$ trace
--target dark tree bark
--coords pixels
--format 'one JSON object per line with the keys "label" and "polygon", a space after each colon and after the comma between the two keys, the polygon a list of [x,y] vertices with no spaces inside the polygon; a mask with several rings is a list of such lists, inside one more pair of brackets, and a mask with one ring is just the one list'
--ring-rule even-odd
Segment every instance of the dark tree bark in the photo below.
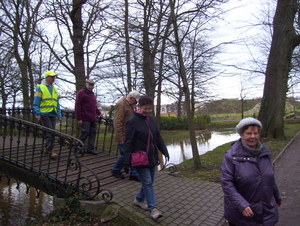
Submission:
{"label": "dark tree bark", "polygon": [[290,68],[293,51],[300,43],[300,37],[295,33],[294,22],[296,13],[298,9],[298,5],[297,0],[278,0],[275,14],[273,24],[274,31],[268,61],[265,78],[265,82],[264,91],[258,118],[262,122],[263,126],[261,133],[261,138],[284,138],[284,124],[283,120],[285,107],[287,87]]}
{"label": "dark tree bark", "polygon": [[156,116],[155,120],[158,127],[160,130],[160,126],[161,116],[160,118],[161,112],[161,99],[162,91],[163,73],[163,67],[165,55],[166,45],[167,39],[169,35],[169,30],[172,23],[171,18],[169,18],[167,25],[162,41],[161,50],[161,54],[159,63],[159,67],[157,85],[157,97],[156,112]]}
{"label": "dark tree bark", "polygon": [[81,89],[85,84],[86,77],[85,76],[84,54],[84,49],[83,49],[85,38],[83,34],[83,30],[82,11],[82,5],[86,3],[86,0],[73,0],[73,8],[70,14],[70,18],[71,18],[73,25],[73,34],[72,41],[74,49],[74,67],[73,72],[75,76],[76,80],[76,89],[77,91]]}
{"label": "dark tree bark", "polygon": [[131,69],[131,61],[130,45],[129,28],[129,23],[128,21],[129,13],[128,9],[129,10],[128,0],[125,0],[125,21],[124,25],[125,35],[125,41],[126,53],[126,57],[127,75],[127,85],[128,91],[131,91],[132,89]]}
{"label": "dark tree bark", "polygon": [[153,100],[154,99],[155,89],[156,86],[155,81],[154,68],[155,54],[156,54],[155,50],[151,51],[150,45],[149,32],[149,22],[151,7],[151,2],[150,0],[146,0],[144,6],[144,17],[143,32],[142,30],[143,36],[143,66],[144,84],[146,92],[146,94],[150,96]]}

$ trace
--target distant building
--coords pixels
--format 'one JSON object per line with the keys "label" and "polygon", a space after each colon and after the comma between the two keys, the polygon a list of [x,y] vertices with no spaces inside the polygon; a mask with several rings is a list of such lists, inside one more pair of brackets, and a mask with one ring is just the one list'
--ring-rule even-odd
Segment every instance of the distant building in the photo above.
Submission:
{"label": "distant building", "polygon": [[[176,104],[169,104],[165,105],[161,105],[161,116],[164,117],[177,117],[178,113],[178,105]],[[186,112],[184,108],[184,106],[182,103],[181,108],[181,114],[182,116],[186,115]],[[156,105],[154,108],[156,112]]]}

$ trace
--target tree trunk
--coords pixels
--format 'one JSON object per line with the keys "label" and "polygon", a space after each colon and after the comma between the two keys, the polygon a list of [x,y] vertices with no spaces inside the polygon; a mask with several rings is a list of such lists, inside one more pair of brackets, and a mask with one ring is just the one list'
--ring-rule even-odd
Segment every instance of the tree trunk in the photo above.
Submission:
{"label": "tree trunk", "polygon": [[125,0],[125,21],[124,25],[125,35],[125,40],[126,56],[127,74],[127,85],[128,91],[130,91],[132,90],[131,71],[130,48],[130,43],[129,32],[128,14],[129,16],[128,7],[128,0]]}
{"label": "tree trunk", "polygon": [[143,36],[143,65],[144,83],[146,94],[150,96],[153,100],[154,99],[155,89],[156,83],[155,85],[154,65],[154,55],[156,54],[152,54],[150,47],[149,32],[149,23],[148,19],[149,17],[147,13],[148,11],[148,7],[151,7],[149,3],[149,0],[146,0],[146,3],[144,7],[144,15]]}
{"label": "tree trunk", "polygon": [[76,89],[77,91],[81,89],[84,87],[86,78],[85,75],[84,56],[84,52],[83,48],[85,40],[83,33],[82,9],[82,5],[86,3],[86,0],[73,0],[73,8],[70,14],[70,17],[72,21],[73,25],[73,34],[72,41],[74,49],[74,65],[73,72],[75,76],[76,80]]}
{"label": "tree trunk", "polygon": [[293,51],[296,46],[299,45],[299,37],[295,32],[294,23],[295,15],[297,11],[297,0],[278,0],[273,23],[274,30],[266,72],[264,91],[258,118],[262,122],[263,126],[261,133],[262,138],[284,138],[284,124],[283,120],[285,107],[288,79]]}
{"label": "tree trunk", "polygon": [[161,52],[159,64],[158,80],[157,85],[157,98],[156,117],[156,123],[159,129],[160,129],[160,125],[161,117],[160,118],[161,110],[161,98],[162,90],[163,72],[164,58],[165,54],[166,42],[169,35],[169,31],[171,24],[172,23],[170,18],[169,18],[166,29],[164,33],[163,40],[162,38]]}

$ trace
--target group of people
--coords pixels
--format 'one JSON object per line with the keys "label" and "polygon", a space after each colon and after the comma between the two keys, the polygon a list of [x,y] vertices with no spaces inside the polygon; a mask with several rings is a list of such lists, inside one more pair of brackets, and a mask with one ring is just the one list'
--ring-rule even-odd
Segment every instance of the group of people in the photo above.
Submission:
{"label": "group of people", "polygon": [[[94,140],[95,142],[97,124],[96,122],[98,117],[102,116],[100,111],[97,106],[96,102],[96,98],[93,91],[94,85],[94,80],[86,80],[85,87],[77,92],[76,96],[75,109],[75,113],[78,123],[81,127],[81,134],[78,138],[84,143],[88,138],[88,145],[87,143],[86,153],[94,155],[98,155],[97,154],[94,149]],[[55,79],[58,75],[53,71],[48,71],[44,74],[45,78],[45,84],[40,84],[36,87],[34,99],[33,104],[33,108],[35,116],[38,122],[42,125],[48,128],[55,130],[56,122],[57,117],[60,121],[62,119],[62,115],[60,106],[59,101],[59,96],[56,88],[53,84]],[[47,155],[50,155],[51,158],[57,158],[58,156],[54,149],[54,139],[52,133],[46,133],[46,139],[43,152]]]}
{"label": "group of people", "polygon": [[[236,127],[237,132],[241,137],[231,145],[231,149],[225,153],[221,168],[221,181],[224,194],[224,216],[230,226],[274,226],[278,221],[278,206],[281,206],[281,198],[274,177],[274,171],[271,160],[271,151],[259,141],[259,135],[262,125],[260,121],[250,117],[241,120]],[[122,168],[126,174],[130,172],[129,179],[141,182],[141,187],[133,200],[133,205],[149,211],[151,217],[155,220],[161,217],[162,213],[157,208],[153,185],[156,167],[159,163],[158,150],[169,160],[169,153],[154,120],[149,114],[153,108],[153,101],[148,95],[142,96],[136,91],[131,91],[127,96],[120,99],[115,106],[114,119],[114,128],[120,156],[111,170],[113,176],[123,179]],[[101,114],[96,104],[96,98],[93,92],[94,81],[88,79],[84,88],[78,92],[76,96],[75,111],[76,117],[81,128],[80,140],[84,142],[88,137],[87,153],[94,155],[98,154],[94,151],[94,143],[96,132],[96,120]],[[62,119],[58,93],[53,83],[57,74],[49,70],[45,75],[45,84],[37,85],[33,106],[35,115],[40,124],[49,128],[55,129],[56,118]],[[150,147],[148,151],[149,165],[145,167],[131,168],[131,153],[140,150],[146,150],[148,139],[148,133],[150,133]],[[46,139],[44,153],[56,159],[57,155],[53,149],[53,140],[47,135]]]}
{"label": "group of people", "polygon": [[[138,91],[133,90],[126,96],[121,98],[116,104],[114,114],[114,129],[120,155],[113,167],[111,171],[113,176],[122,179],[126,177],[122,174],[122,168],[128,174],[130,180],[141,182],[141,188],[133,199],[133,205],[137,206],[150,212],[150,216],[155,220],[162,217],[162,213],[157,209],[155,195],[153,186],[156,167],[159,163],[158,150],[169,160],[169,153],[157,127],[154,120],[149,114],[153,108],[153,101],[148,95],[140,96]],[[77,92],[75,104],[75,113],[78,123],[81,127],[81,134],[78,138],[84,143],[88,138],[86,153],[96,155],[98,154],[94,149],[94,144],[96,133],[97,117],[102,116],[96,104],[96,98],[93,92],[94,84],[94,80],[86,80],[85,87]],[[59,96],[57,90],[53,84],[57,75],[54,71],[47,71],[45,74],[45,84],[41,84],[36,87],[35,97],[33,104],[34,113],[36,118],[42,125],[51,129],[55,130],[56,118],[61,119],[62,115],[59,102]],[[150,138],[150,147],[148,151],[149,166],[136,168],[131,167],[131,153],[140,150],[146,150],[148,133]],[[58,156],[54,149],[54,143],[53,136],[49,133],[46,137],[44,152],[52,158],[57,158]]]}

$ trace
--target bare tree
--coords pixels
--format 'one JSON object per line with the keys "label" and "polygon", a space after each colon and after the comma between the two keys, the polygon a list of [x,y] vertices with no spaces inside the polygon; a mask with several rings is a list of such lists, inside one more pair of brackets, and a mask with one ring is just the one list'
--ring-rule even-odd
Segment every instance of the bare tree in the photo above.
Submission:
{"label": "bare tree", "polygon": [[[113,54],[103,47],[107,44],[107,35],[106,31],[107,27],[103,25],[103,11],[109,7],[100,1],[75,0],[71,2],[67,0],[51,1],[46,5],[45,20],[50,24],[53,29],[49,36],[49,31],[41,30],[39,32],[39,37],[47,46],[51,53],[65,70],[75,76],[76,91],[80,89],[85,85],[85,80],[91,77],[100,79],[99,74],[99,64],[111,58]],[[65,79],[66,82],[73,79]],[[56,13],[49,13],[54,11]],[[72,45],[69,44],[71,40]]]}
{"label": "bare tree", "polygon": [[142,7],[143,11],[142,36],[142,46],[141,46],[143,53],[143,70],[144,84],[146,92],[150,97],[155,98],[155,90],[157,83],[155,72],[156,71],[155,62],[159,48],[160,43],[161,45],[163,35],[168,27],[168,18],[164,17],[168,9],[168,5],[167,5],[165,0],[162,0],[157,3],[152,0],[147,0],[144,2],[142,1],[138,1]]}
{"label": "bare tree", "polygon": [[20,84],[18,67],[14,66],[18,64],[14,64],[11,62],[15,62],[15,60],[10,47],[5,45],[9,43],[6,43],[0,47],[2,53],[0,56],[0,89],[1,103],[2,103],[0,108],[5,109],[6,109],[7,106],[11,106],[15,107],[19,100],[20,101],[21,101],[21,97],[18,101],[17,97],[20,93],[21,88]]}
{"label": "bare tree", "polygon": [[266,72],[264,91],[258,119],[262,122],[263,128],[260,135],[264,138],[277,138],[284,137],[284,124],[283,119],[285,107],[288,80],[291,64],[292,55],[294,50],[300,43],[300,36],[296,33],[294,25],[295,21],[295,16],[299,8],[299,2],[296,0],[278,0],[273,23],[273,34]]}
{"label": "bare tree", "polygon": [[88,1],[86,0],[73,0],[73,4],[72,7],[73,7],[69,15],[73,24],[73,34],[71,38],[73,44],[74,64],[73,72],[75,76],[76,80],[76,90],[80,89],[84,86],[86,78],[85,74],[84,53],[84,46],[85,40],[83,26],[82,13],[82,9],[83,5]]}
{"label": "bare tree", "polygon": [[180,40],[179,37],[177,21],[175,14],[175,6],[174,1],[170,0],[171,13],[171,17],[173,22],[174,32],[175,42],[180,68],[179,74],[182,80],[183,84],[183,88],[182,88],[185,95],[185,109],[187,113],[188,123],[190,138],[192,149],[194,165],[194,169],[200,169],[201,167],[201,161],[200,161],[198,149],[196,140],[196,136],[194,126],[194,119],[190,104],[191,104],[190,97],[190,91],[188,83],[184,64],[183,59]]}
{"label": "bare tree", "polygon": [[[164,50],[161,49],[162,43],[166,38],[168,22],[168,5],[166,0],[155,1],[151,0],[145,1],[126,1],[117,5],[119,10],[113,10],[112,12],[113,24],[109,27],[114,30],[119,36],[115,43],[118,49],[118,56],[126,58],[126,69],[122,60],[112,60],[114,67],[118,67],[120,69],[107,72],[113,77],[117,79],[119,84],[126,85],[122,87],[117,87],[115,88],[121,92],[129,90],[130,88],[139,90],[143,93],[145,93],[153,98],[158,96],[157,88],[159,80],[159,69],[164,70],[159,66],[164,64],[162,55],[160,55]],[[127,83],[123,81],[123,79],[127,79]],[[120,9],[125,8],[124,12]],[[121,29],[125,27],[125,31]]]}
{"label": "bare tree", "polygon": [[37,26],[41,19],[39,15],[39,12],[42,1],[31,1],[12,0],[8,1],[0,1],[0,8],[2,12],[2,16],[0,18],[0,22],[2,25],[2,31],[6,36],[11,38],[12,42],[14,57],[18,65],[21,76],[21,89],[22,93],[23,107],[27,108],[30,107],[34,94],[34,80],[32,56],[34,49],[36,45],[36,40],[34,34]]}
{"label": "bare tree", "polygon": [[[179,78],[178,83],[183,86],[178,88],[184,95],[184,104],[187,117],[194,162],[194,169],[201,169],[201,162],[199,156],[198,149],[195,137],[194,120],[195,102],[196,90],[199,89],[198,98],[201,94],[201,89],[204,90],[203,85],[200,89],[201,85],[213,78],[213,76],[206,76],[213,72],[212,67],[205,63],[208,62],[217,54],[217,48],[209,48],[207,43],[201,37],[205,30],[203,25],[207,23],[218,15],[208,13],[209,9],[216,9],[220,3],[225,2],[226,1],[204,1],[198,2],[191,6],[191,1],[188,8],[182,7],[182,2],[173,0],[170,0],[171,14],[171,18],[173,23],[174,35],[174,46],[176,50],[176,57],[178,57],[178,68],[179,66],[178,74]],[[183,49],[187,49],[185,57]],[[179,104],[178,109],[181,110],[181,104]]]}

